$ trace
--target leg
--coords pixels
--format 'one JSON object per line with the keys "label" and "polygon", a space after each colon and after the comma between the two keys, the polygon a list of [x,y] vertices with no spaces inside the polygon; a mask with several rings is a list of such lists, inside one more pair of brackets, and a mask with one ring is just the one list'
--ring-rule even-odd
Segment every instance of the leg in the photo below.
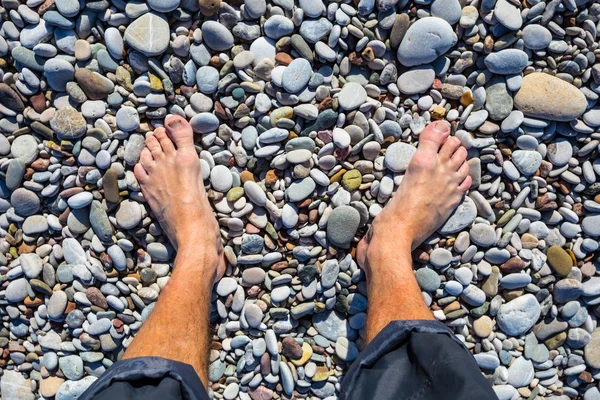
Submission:
{"label": "leg", "polygon": [[419,145],[400,186],[393,198],[385,208],[375,219],[369,232],[359,245],[357,256],[359,263],[366,273],[369,298],[369,310],[367,314],[366,333],[366,343],[370,342],[388,323],[394,320],[433,320],[433,316],[423,300],[422,295],[412,271],[412,261],[411,252],[436,230],[444,222],[459,203],[471,184],[466,161],[466,151],[457,139],[449,136],[449,126],[444,122],[437,122],[429,125],[421,135]]}
{"label": "leg", "polygon": [[[172,275],[153,311],[125,353],[124,359],[145,356],[158,356],[192,365],[204,384],[208,384],[207,373],[210,325],[209,320],[212,283],[223,275],[225,268],[219,229],[207,199],[201,176],[199,159],[193,145],[193,133],[189,124],[182,117],[174,116],[167,120],[166,129],[160,127],[148,137],[139,163],[135,167],[135,173],[146,199],[162,228],[178,251]],[[157,342],[168,345],[158,346]]]}

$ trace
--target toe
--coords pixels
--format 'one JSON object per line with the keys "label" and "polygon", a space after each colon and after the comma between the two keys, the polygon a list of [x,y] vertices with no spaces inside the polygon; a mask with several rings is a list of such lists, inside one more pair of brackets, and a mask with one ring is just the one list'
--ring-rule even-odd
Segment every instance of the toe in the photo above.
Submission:
{"label": "toe", "polygon": [[461,144],[460,140],[454,136],[447,139],[443,145],[439,152],[439,156],[442,161],[450,160],[453,155],[457,150]]}
{"label": "toe", "polygon": [[424,130],[419,136],[419,149],[421,149],[437,153],[444,142],[448,137],[450,133],[450,128],[447,122],[443,121],[437,121],[428,125]]}
{"label": "toe", "polygon": [[163,152],[167,155],[174,154],[175,148],[173,143],[167,134],[165,128],[159,127],[152,134],[157,140],[159,142]]}
{"label": "toe", "polygon": [[147,172],[144,168],[140,163],[139,163],[134,166],[134,174],[139,183],[144,183],[148,181],[149,176]]}
{"label": "toe", "polygon": [[174,115],[169,118],[166,122],[166,129],[167,133],[178,149],[185,147],[193,147],[193,132],[192,128],[188,122],[182,117],[178,115]]}
{"label": "toe", "polygon": [[451,165],[456,169],[457,169],[461,168],[465,163],[466,165],[465,161],[467,157],[467,150],[463,147],[461,146],[455,151],[450,160]]}
{"label": "toe", "polygon": [[463,182],[466,177],[469,176],[470,168],[469,164],[467,162],[463,162],[463,164],[461,165],[457,171],[458,182]]}
{"label": "toe", "polygon": [[466,175],[468,176],[463,180],[459,186],[459,190],[463,192],[466,192],[470,187],[472,183],[472,179],[470,175]]}
{"label": "toe", "polygon": [[146,171],[150,172],[150,170],[154,167],[155,163],[152,154],[148,148],[144,148],[141,153],[140,158],[140,163],[144,168]]}
{"label": "toe", "polygon": [[146,138],[146,146],[150,151],[152,155],[155,160],[161,159],[164,155],[161,146],[159,142],[154,136],[155,135],[151,134]]}

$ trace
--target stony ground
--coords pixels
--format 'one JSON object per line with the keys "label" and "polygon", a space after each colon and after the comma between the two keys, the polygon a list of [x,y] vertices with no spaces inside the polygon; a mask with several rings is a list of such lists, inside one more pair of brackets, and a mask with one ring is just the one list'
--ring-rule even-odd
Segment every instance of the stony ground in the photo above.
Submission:
{"label": "stony ground", "polygon": [[600,369],[600,282],[598,256],[600,229],[599,134],[600,52],[598,44],[599,2],[580,0],[417,0],[337,1],[317,0],[150,0],[146,2],[50,0],[0,0],[0,46],[0,244],[0,392],[3,399],[74,399],[123,354],[155,303],[170,274],[173,250],[144,202],[132,170],[144,145],[144,135],[163,123],[167,114],[183,114],[193,126],[209,197],[221,225],[229,265],[226,277],[215,288],[212,319],[217,324],[209,374],[215,399],[336,398],[345,370],[361,349],[367,299],[364,277],[352,257],[355,245],[398,186],[423,129],[432,120],[446,119],[467,150],[474,185],[451,219],[414,254],[417,279],[436,317],[450,326],[471,351],[499,398],[600,398],[597,385]]}

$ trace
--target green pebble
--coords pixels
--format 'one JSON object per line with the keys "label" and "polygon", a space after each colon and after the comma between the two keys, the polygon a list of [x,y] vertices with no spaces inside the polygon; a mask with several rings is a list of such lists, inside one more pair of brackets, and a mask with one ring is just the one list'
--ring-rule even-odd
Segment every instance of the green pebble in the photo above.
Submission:
{"label": "green pebble", "polygon": [[516,213],[516,210],[512,209],[510,209],[504,213],[498,220],[496,224],[501,227],[508,223]]}
{"label": "green pebble", "polygon": [[236,101],[240,101],[244,98],[245,94],[245,90],[242,88],[241,87],[234,89],[232,92],[232,96]]}
{"label": "green pebble", "polygon": [[349,191],[358,189],[362,182],[362,177],[361,173],[357,170],[349,170],[343,175],[342,180],[342,184],[345,189]]}
{"label": "green pebble", "polygon": [[234,187],[229,190],[226,197],[228,201],[233,203],[234,202],[240,199],[244,194],[244,189],[241,187]]}

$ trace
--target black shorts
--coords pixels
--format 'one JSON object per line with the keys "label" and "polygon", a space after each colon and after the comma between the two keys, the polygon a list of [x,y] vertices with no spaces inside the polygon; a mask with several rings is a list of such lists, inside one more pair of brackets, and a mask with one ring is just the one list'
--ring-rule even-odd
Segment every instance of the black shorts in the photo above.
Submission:
{"label": "black shorts", "polygon": [[[394,321],[387,325],[358,357],[343,378],[339,398],[356,400],[375,399],[379,400],[420,399],[470,399],[484,400],[497,398],[489,383],[484,378],[471,354],[443,323],[436,321]],[[199,378],[190,365],[157,357],[140,357],[117,362],[109,368],[78,400],[169,400],[173,399],[192,400],[209,400],[208,395]]]}

